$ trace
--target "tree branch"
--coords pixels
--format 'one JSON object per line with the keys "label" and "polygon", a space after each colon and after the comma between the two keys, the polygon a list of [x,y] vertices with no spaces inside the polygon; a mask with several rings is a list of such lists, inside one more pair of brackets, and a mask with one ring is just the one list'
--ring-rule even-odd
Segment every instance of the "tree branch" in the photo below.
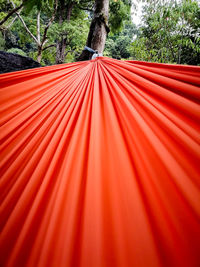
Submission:
{"label": "tree branch", "polygon": [[43,51],[52,47],[56,47],[56,44],[53,44],[49,45],[43,48],[42,51]]}
{"label": "tree branch", "polygon": [[[9,29],[18,17],[17,15],[16,15],[9,25],[5,28],[8,29]],[[22,9],[19,11],[19,15],[21,13]]]}
{"label": "tree branch", "polygon": [[41,44],[40,39],[40,11],[39,9],[37,16],[37,39],[39,44]]}
{"label": "tree branch", "polygon": [[43,45],[44,44],[47,37],[45,36],[47,36],[47,32],[49,28],[53,22],[55,18],[56,13],[58,5],[58,0],[56,0],[55,3],[55,5],[53,13],[51,18],[46,26],[44,30],[44,32],[41,44]]}
{"label": "tree branch", "polygon": [[73,48],[72,50],[68,50],[65,54],[64,57],[66,57],[68,53],[73,52],[74,52]]}
{"label": "tree branch", "polygon": [[21,21],[24,27],[27,32],[34,40],[37,44],[38,46],[39,44],[37,39],[28,28],[26,24],[20,14],[16,13],[19,18]]}
{"label": "tree branch", "polygon": [[24,3],[24,1],[20,6],[16,7],[14,7],[14,9],[10,11],[6,17],[2,20],[0,21],[0,25],[1,25],[7,21],[10,17],[11,16],[15,13],[20,9],[23,7]]}
{"label": "tree branch", "polygon": [[[27,32],[34,40],[37,44],[38,45],[39,45],[38,40],[36,38],[31,32],[28,28],[26,24],[21,16],[17,11],[16,14],[18,16],[22,23],[24,27]],[[10,1],[12,4],[15,9],[15,5],[13,1]]]}

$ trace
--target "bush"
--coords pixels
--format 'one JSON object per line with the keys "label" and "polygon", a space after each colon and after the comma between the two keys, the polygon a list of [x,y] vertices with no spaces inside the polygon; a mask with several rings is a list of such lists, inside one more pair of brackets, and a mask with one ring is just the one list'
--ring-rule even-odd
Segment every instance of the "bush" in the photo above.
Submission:
{"label": "bush", "polygon": [[27,56],[27,54],[22,50],[18,48],[12,48],[6,51],[9,53],[12,53],[17,54],[23,56]]}

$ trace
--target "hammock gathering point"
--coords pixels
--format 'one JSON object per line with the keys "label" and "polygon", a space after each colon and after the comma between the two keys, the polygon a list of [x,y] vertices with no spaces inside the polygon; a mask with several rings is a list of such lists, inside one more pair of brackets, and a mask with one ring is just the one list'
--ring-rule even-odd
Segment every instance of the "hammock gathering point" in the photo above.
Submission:
{"label": "hammock gathering point", "polygon": [[98,57],[93,60],[52,66],[9,73],[0,74],[0,107],[1,111],[0,122],[1,127],[0,136],[0,201],[1,205],[0,218],[0,266],[7,267],[142,267],[198,267],[200,263],[200,67],[141,62],[137,61],[121,61],[104,57]]}

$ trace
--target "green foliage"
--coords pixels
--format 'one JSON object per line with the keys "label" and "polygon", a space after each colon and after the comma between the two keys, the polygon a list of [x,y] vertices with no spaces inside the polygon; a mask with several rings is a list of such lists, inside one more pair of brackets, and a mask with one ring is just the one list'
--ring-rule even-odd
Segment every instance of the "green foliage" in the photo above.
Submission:
{"label": "green foliage", "polygon": [[178,2],[174,0],[169,1],[153,0],[149,0],[145,6],[143,12],[143,18],[144,26],[140,28],[140,34],[136,40],[132,43],[131,53],[132,57],[139,60],[144,60],[162,62],[186,64],[192,64],[196,65],[200,63],[200,8],[197,1],[189,0],[180,1]]}
{"label": "green foliage", "polygon": [[[10,37],[9,40],[13,40],[12,42],[12,46],[17,47],[23,50],[27,53],[28,53],[33,50],[35,50],[36,52],[37,47],[34,41],[26,31],[21,22],[19,19],[16,19],[15,23],[13,23],[13,24],[7,33],[9,32]],[[32,8],[34,9],[30,12],[29,16],[26,16],[25,13],[22,13],[23,18],[27,26],[33,34],[34,35],[36,35],[37,31],[36,24],[37,24],[36,15],[37,13],[36,8]],[[41,30],[43,31],[43,26]]]}
{"label": "green foliage", "polygon": [[72,15],[72,19],[69,21],[65,21],[61,24],[58,22],[53,23],[52,27],[49,29],[48,34],[47,36],[51,44],[52,43],[56,43],[56,41],[61,41],[62,37],[66,39],[66,62],[71,62],[73,57],[73,60],[75,60],[75,55],[80,54],[86,42],[90,22],[87,18],[85,12],[81,11],[78,17]]}
{"label": "green foliage", "polygon": [[[145,3],[143,11],[143,25],[137,29],[131,20],[131,0],[110,0],[110,7],[109,26],[111,30],[107,39],[105,48],[104,55],[115,58],[126,59],[130,58],[134,59],[167,63],[176,63],[200,65],[200,7],[197,0],[184,0],[180,1],[172,0],[144,0]],[[66,43],[65,53],[66,57],[65,62],[69,62],[74,61],[85,45],[91,19],[91,12],[84,10],[88,8],[92,9],[95,0],[64,0],[64,9],[62,22],[60,22],[61,2],[58,0],[58,8],[55,19],[47,33],[47,42],[45,47],[49,46],[51,47],[43,51],[42,62],[43,65],[55,64],[56,54],[56,46],[59,41],[65,39]],[[0,49],[17,53],[22,55],[26,55],[37,59],[37,45],[26,31],[19,18],[14,19],[17,15],[12,15],[6,22],[1,29],[0,36]],[[52,15],[55,0],[27,0],[21,14],[27,26],[34,36],[37,36],[37,14],[39,9],[41,13],[40,26],[40,35],[42,35],[48,22]],[[0,20],[4,18],[14,7],[5,0],[0,0]],[[67,17],[67,11],[72,3],[73,9],[69,20]],[[12,0],[16,6],[20,6],[23,0]]]}
{"label": "green foliage", "polygon": [[[66,40],[66,49],[65,53],[67,56],[65,61],[70,61],[74,60],[77,53],[80,53],[85,44],[89,28],[90,23],[87,12],[81,10],[77,3],[80,1],[74,0],[73,3],[73,10],[69,22],[65,17],[62,23],[59,22],[59,12],[47,33],[47,42],[44,48],[50,45],[51,47],[43,51],[42,62],[43,65],[48,64],[55,64],[56,52],[56,43],[64,37]],[[16,51],[16,53],[26,54],[36,60],[37,60],[38,46],[27,32],[19,18],[16,18],[13,24],[9,28],[5,29],[13,21],[14,15],[4,24],[4,37],[1,33],[0,40],[0,47],[7,51]],[[52,10],[51,6],[54,1],[41,1],[32,0],[25,2],[26,6],[21,13],[21,15],[26,25],[33,35],[37,37],[37,18],[38,8],[41,12],[40,23],[40,36],[42,36],[46,26],[52,15]],[[4,5],[5,16],[13,7]],[[67,5],[72,2],[69,0],[65,0],[66,9],[64,15],[66,16]],[[20,6],[21,1],[15,1],[16,6]],[[85,0],[85,5],[88,3]]]}
{"label": "green foliage", "polygon": [[126,0],[111,0],[110,3],[110,11],[109,24],[111,31],[108,36],[106,42],[105,46],[104,55],[119,59],[126,59],[130,57],[130,49],[133,37],[133,35],[137,32],[136,27],[133,23],[131,17],[131,9],[132,1]]}
{"label": "green foliage", "polygon": [[18,54],[23,56],[27,56],[27,54],[22,50],[18,48],[12,48],[8,50],[7,51],[7,52],[12,53]]}
{"label": "green foliage", "polygon": [[53,7],[54,0],[27,0],[29,1],[25,1],[25,10],[27,13],[28,14],[29,14],[31,10],[35,7],[38,9],[36,10],[40,10],[45,7],[49,5],[49,7],[53,8],[51,7]]}
{"label": "green foliage", "polygon": [[[65,48],[66,62],[74,60],[81,51],[85,45],[91,20],[92,13],[87,11],[87,9],[91,10],[94,6],[94,0],[63,0],[62,2],[58,0],[58,7],[54,22],[52,24],[47,33],[47,42],[44,48],[51,45],[51,47],[43,51],[41,64],[54,64],[56,56],[57,43],[65,39],[66,46]],[[124,30],[125,21],[130,21],[130,14],[131,0],[110,0],[110,17],[109,24],[111,31],[110,43],[111,41],[113,45],[109,47],[109,39],[106,53],[114,57],[126,58],[130,56],[129,48],[132,38],[129,28],[129,37]],[[14,15],[8,19],[4,25],[5,35],[0,42],[5,50],[15,49],[16,53],[24,53],[36,60],[37,58],[38,47],[36,43],[27,32],[19,18],[16,18],[12,25],[13,18],[17,15]],[[55,0],[29,0],[24,2],[24,8],[21,14],[25,23],[32,34],[37,38],[37,15],[39,9],[41,14],[40,23],[40,36],[42,36],[48,22],[52,15]],[[0,0],[3,4],[3,17],[14,8],[11,4],[7,5],[7,0]],[[71,5],[73,8],[69,20],[67,16],[67,12]],[[14,0],[15,6],[20,6],[23,0]]]}
{"label": "green foliage", "polygon": [[[7,16],[5,15],[9,14],[7,13],[13,9],[13,7],[11,3],[7,3],[9,2],[6,0],[0,0],[0,21],[5,17]],[[23,2],[20,0],[13,0],[13,3],[17,6],[18,6]]]}
{"label": "green foliage", "polygon": [[115,33],[120,31],[123,27],[123,22],[129,19],[130,19],[130,15],[131,1],[115,0],[110,0],[109,6],[110,12],[109,23],[111,30],[111,31]]}
{"label": "green foliage", "polygon": [[136,26],[129,20],[128,20],[124,22],[123,30],[121,32],[112,34],[112,32],[108,38],[107,37],[104,54],[106,56],[111,56],[111,57],[120,59],[122,58],[126,59],[130,57],[131,55],[130,51],[131,47],[132,40],[133,36],[137,31]]}
{"label": "green foliage", "polygon": [[3,35],[0,31],[0,50],[4,50],[5,48],[5,38],[4,40]]}

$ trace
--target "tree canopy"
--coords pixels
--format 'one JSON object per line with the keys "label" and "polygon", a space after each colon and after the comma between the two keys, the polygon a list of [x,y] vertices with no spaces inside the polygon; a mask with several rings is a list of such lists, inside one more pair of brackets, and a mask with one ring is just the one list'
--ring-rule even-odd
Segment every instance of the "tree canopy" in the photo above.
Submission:
{"label": "tree canopy", "polygon": [[[108,26],[110,31],[107,37],[104,53],[105,56],[121,59],[127,59],[142,60],[156,62],[200,65],[200,5],[197,0],[144,0],[141,25],[137,26],[134,24],[131,14],[131,5],[133,5],[132,0],[109,0],[109,15]],[[95,8],[95,0],[4,0],[0,0],[0,49],[9,52],[31,57],[39,62],[43,65],[48,65],[74,61],[77,59],[85,45]]]}
{"label": "tree canopy", "polygon": [[131,53],[133,57],[138,60],[143,60],[167,63],[192,64],[196,65],[200,64],[200,7],[198,2],[194,0],[185,0],[181,1],[171,0],[148,0],[144,6],[142,19],[144,24],[138,29],[139,32],[137,38],[132,42]]}

